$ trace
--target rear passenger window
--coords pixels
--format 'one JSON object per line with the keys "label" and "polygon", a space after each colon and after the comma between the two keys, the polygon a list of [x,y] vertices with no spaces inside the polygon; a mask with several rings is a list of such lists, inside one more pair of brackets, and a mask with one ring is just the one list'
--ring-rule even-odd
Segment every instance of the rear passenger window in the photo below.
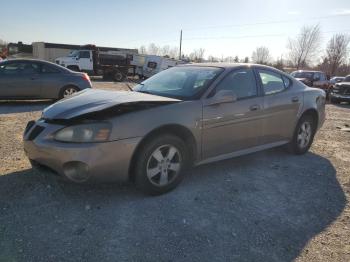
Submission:
{"label": "rear passenger window", "polygon": [[258,70],[260,76],[264,91],[264,94],[267,95],[273,94],[281,92],[286,89],[288,83],[284,82],[290,80],[288,79],[286,80],[282,79],[281,75],[270,71],[264,70]]}
{"label": "rear passenger window", "polygon": [[42,73],[59,73],[60,71],[52,66],[47,65],[43,64],[42,67]]}

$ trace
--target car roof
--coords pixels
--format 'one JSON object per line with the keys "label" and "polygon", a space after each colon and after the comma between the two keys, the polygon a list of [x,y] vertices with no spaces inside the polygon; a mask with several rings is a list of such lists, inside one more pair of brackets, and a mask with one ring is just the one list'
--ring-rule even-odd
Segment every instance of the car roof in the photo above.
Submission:
{"label": "car roof", "polygon": [[48,61],[37,59],[26,59],[20,58],[17,58],[13,59],[9,59],[5,61],[3,61],[3,63],[20,62],[35,62],[45,64],[51,65],[56,67],[62,70],[63,71],[67,72],[71,72],[70,70],[57,64]]}
{"label": "car roof", "polygon": [[318,73],[325,73],[321,71],[309,70],[297,70],[293,72],[303,72]]}
{"label": "car roof", "polygon": [[189,66],[208,67],[216,67],[229,69],[229,68],[248,67],[256,67],[270,69],[277,70],[276,68],[264,65],[251,63],[223,63],[220,62],[216,63],[199,63],[181,64],[177,66]]}

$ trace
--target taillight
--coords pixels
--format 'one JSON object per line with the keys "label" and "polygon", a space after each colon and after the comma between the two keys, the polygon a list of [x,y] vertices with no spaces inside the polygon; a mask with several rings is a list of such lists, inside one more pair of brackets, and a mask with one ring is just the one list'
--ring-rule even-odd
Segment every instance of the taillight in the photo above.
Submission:
{"label": "taillight", "polygon": [[88,74],[84,73],[82,76],[84,80],[89,81],[87,82],[92,82],[90,80],[90,76],[89,78]]}

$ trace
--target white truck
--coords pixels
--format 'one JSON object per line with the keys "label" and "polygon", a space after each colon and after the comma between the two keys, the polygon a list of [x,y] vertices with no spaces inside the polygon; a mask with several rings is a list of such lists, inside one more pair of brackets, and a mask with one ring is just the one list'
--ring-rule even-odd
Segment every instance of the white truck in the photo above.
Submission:
{"label": "white truck", "polygon": [[138,54],[137,49],[104,48],[100,48],[93,45],[87,45],[81,47],[81,49],[72,51],[68,56],[56,58],[55,62],[60,65],[72,70],[85,72],[91,75],[100,75],[106,78],[111,78],[117,81],[121,81],[130,73],[135,74],[135,67],[129,63],[133,60],[133,56]]}
{"label": "white truck", "polygon": [[182,61],[160,56],[152,55],[144,55],[138,54],[140,55],[133,55],[133,59],[134,60],[130,61],[130,64],[135,67],[135,74],[139,76],[139,78],[148,78],[161,71],[177,65],[183,63]]}

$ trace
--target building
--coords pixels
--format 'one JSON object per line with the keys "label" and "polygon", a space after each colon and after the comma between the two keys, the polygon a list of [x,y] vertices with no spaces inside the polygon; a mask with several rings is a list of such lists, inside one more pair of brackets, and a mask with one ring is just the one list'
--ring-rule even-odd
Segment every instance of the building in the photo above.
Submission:
{"label": "building", "polygon": [[76,50],[80,48],[80,45],[59,44],[54,43],[38,42],[34,42],[32,43],[33,51],[33,58],[38,59],[54,62],[57,57],[60,57],[67,56],[71,51]]}

